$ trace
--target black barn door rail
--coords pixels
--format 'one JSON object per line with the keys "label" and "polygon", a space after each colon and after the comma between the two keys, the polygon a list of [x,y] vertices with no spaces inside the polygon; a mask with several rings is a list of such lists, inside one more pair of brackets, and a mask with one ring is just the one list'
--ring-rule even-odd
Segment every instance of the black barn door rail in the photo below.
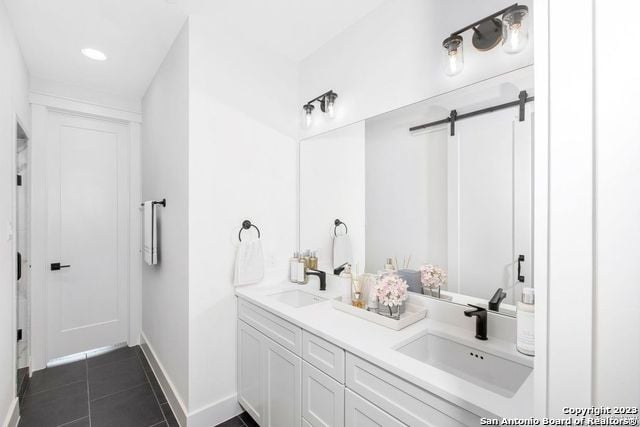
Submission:
{"label": "black barn door rail", "polygon": [[459,114],[456,110],[452,110],[450,114],[447,118],[412,127],[408,130],[412,132],[425,129],[431,127],[447,123],[450,123],[450,135],[455,136],[455,122],[461,120],[479,115],[517,106],[519,107],[519,121],[525,121],[525,104],[534,100],[533,96],[529,97],[526,91],[522,90],[519,94],[519,100],[481,109],[467,113]]}

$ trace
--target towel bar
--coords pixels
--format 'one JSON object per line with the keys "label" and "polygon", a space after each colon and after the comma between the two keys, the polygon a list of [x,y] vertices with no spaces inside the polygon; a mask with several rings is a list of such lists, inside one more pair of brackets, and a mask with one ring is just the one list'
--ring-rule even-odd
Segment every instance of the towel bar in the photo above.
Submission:
{"label": "towel bar", "polygon": [[337,238],[337,228],[341,225],[343,225],[345,228],[345,234],[348,234],[348,228],[346,224],[339,219],[335,219],[334,224],[335,225],[334,230],[334,234]]}
{"label": "towel bar", "polygon": [[258,238],[262,237],[261,236],[261,233],[259,228],[248,220],[244,220],[242,223],[242,226],[238,233],[238,237],[240,242],[242,241],[241,238],[241,234],[243,230],[247,230],[251,228],[252,227],[256,229],[258,234]]}
{"label": "towel bar", "polygon": [[[166,207],[166,198],[164,198],[160,201],[153,201],[153,205],[163,205],[161,206]],[[144,206],[144,203],[141,203],[140,206]]]}

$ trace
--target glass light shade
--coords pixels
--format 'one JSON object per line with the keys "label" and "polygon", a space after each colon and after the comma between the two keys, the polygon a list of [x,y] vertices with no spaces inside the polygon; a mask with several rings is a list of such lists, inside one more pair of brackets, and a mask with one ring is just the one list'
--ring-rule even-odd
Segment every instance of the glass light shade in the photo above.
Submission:
{"label": "glass light shade", "polygon": [[328,101],[326,107],[326,112],[328,117],[330,118],[334,118],[335,116],[335,106],[334,101]]}
{"label": "glass light shade", "polygon": [[528,8],[525,6],[517,6],[506,12],[502,18],[502,42],[503,48],[506,53],[513,54],[521,52],[526,46],[528,42],[528,22],[526,18],[528,14]]}
{"label": "glass light shade", "polygon": [[332,119],[334,118],[336,113],[335,110],[335,101],[337,97],[337,93],[331,92],[326,96],[325,103],[325,113],[328,117]]}
{"label": "glass light shade", "polygon": [[454,76],[462,72],[464,65],[463,44],[463,40],[461,36],[451,36],[443,41],[443,64],[445,73],[449,76]]}
{"label": "glass light shade", "polygon": [[303,115],[303,122],[304,128],[308,128],[311,126],[312,122],[312,114],[314,107],[313,105],[306,105],[302,107],[304,112]]}

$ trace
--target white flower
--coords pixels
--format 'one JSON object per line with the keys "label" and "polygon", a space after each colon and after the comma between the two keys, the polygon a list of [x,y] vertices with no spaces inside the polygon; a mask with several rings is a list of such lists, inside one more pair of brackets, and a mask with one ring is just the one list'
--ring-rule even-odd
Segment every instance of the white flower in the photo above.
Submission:
{"label": "white flower", "polygon": [[392,307],[401,305],[408,297],[407,291],[408,285],[405,280],[401,278],[396,274],[384,274],[378,281],[375,287],[375,292],[380,303],[386,306]]}
{"label": "white flower", "polygon": [[421,281],[423,285],[427,287],[432,288],[444,285],[447,279],[447,275],[445,271],[441,267],[428,264],[420,267],[421,277]]}

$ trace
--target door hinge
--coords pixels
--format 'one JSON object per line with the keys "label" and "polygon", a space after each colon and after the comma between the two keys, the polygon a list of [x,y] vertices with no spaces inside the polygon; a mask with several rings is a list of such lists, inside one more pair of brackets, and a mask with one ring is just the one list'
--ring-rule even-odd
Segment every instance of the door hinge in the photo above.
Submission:
{"label": "door hinge", "polygon": [[17,330],[17,341],[21,341],[22,339],[23,331],[21,328]]}
{"label": "door hinge", "polygon": [[17,186],[22,186],[22,177],[19,173],[17,176]]}

